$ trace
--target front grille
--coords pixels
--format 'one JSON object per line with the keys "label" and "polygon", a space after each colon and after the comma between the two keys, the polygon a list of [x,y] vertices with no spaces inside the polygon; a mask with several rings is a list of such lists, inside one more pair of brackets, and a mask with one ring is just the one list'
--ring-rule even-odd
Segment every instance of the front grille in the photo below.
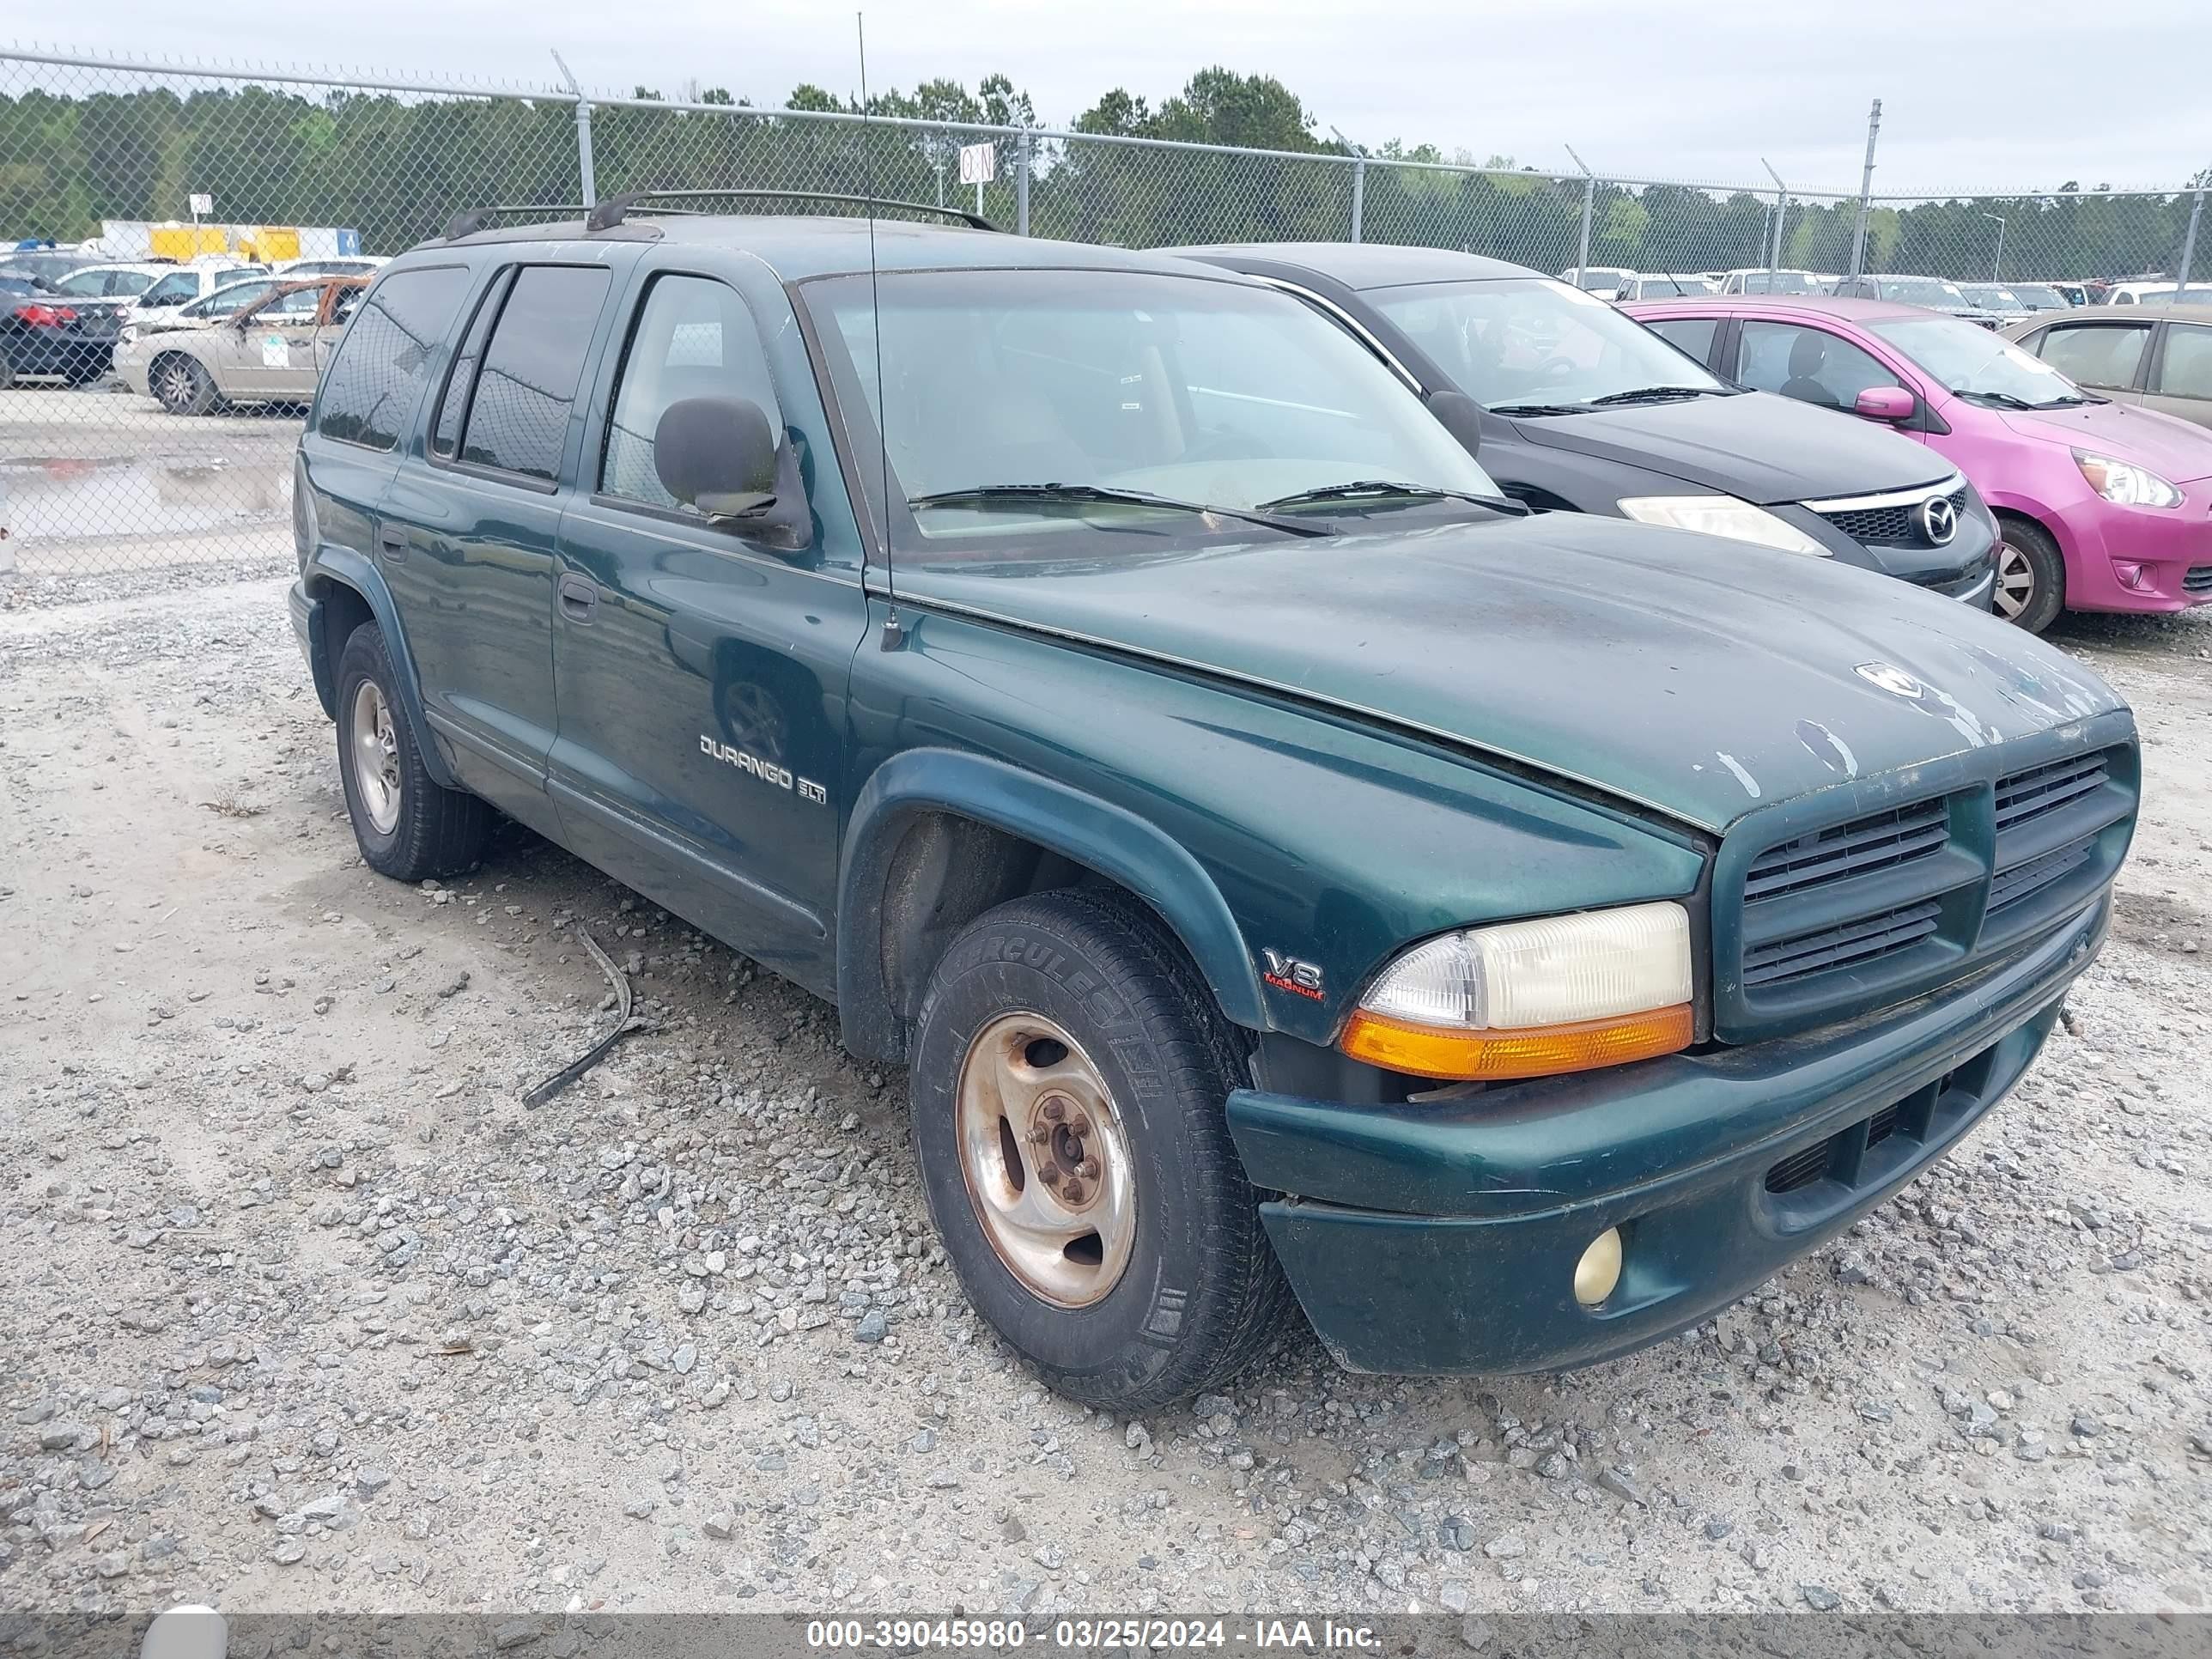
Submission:
{"label": "front grille", "polygon": [[[1714,1035],[1728,1043],[1759,1040],[1894,1006],[1966,975],[2080,910],[2111,878],[2125,848],[2136,799],[2137,768],[2133,744],[2052,755],[2060,740],[2045,738],[1980,750],[1921,769],[1924,795],[1871,811],[1821,826],[1796,805],[1753,817],[1787,825],[1764,846],[1748,825],[1725,842],[1715,882]],[[2024,751],[2035,763],[1999,773],[1993,761]]]}
{"label": "front grille", "polygon": [[2011,775],[1999,781],[1996,792],[1996,828],[2001,836],[2103,787],[2110,772],[2105,754],[2099,752],[2069,757]]}
{"label": "front grille", "polygon": [[1748,949],[1744,957],[1743,980],[1747,988],[1769,988],[1831,969],[1863,965],[1913,946],[1936,932],[1942,907],[1931,900],[1861,918],[1819,932],[1795,935]]}
{"label": "front grille", "polygon": [[[1926,545],[1917,522],[1919,502],[1823,512],[1819,515],[1840,532],[1862,544],[1911,546]],[[1955,512],[1962,516],[1966,510],[1967,493],[1964,484],[1947,495]]]}
{"label": "front grille", "polygon": [[2028,898],[2036,892],[2057,881],[2087,861],[2094,852],[2095,838],[2090,836],[1998,873],[1993,878],[1987,909],[1992,915]]}
{"label": "front grille", "polygon": [[2192,567],[2186,572],[2182,581],[2183,591],[2192,594],[2212,592],[2212,566]]}
{"label": "front grille", "polygon": [[1948,835],[1946,804],[1939,799],[1881,812],[1808,834],[1767,850],[1753,862],[1746,876],[1744,895],[1747,903],[1785,897],[1849,876],[1869,873],[1932,854],[1943,848]]}
{"label": "front grille", "polygon": [[1764,1182],[1767,1193],[1781,1195],[1810,1185],[1825,1176],[1831,1155],[1831,1144],[1825,1139],[1780,1160],[1768,1170]]}

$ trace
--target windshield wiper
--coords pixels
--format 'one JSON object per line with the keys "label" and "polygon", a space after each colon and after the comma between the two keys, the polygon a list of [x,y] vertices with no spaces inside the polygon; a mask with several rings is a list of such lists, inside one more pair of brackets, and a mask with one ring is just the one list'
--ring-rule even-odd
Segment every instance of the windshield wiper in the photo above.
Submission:
{"label": "windshield wiper", "polygon": [[1962,391],[1958,395],[1975,401],[1985,403],[1999,407],[2031,412],[2042,406],[2008,392],[1995,391]]}
{"label": "windshield wiper", "polygon": [[909,509],[965,507],[988,509],[994,506],[1033,503],[1093,503],[1135,505],[1236,520],[1303,538],[1330,535],[1327,529],[1243,509],[1185,501],[1146,492],[1079,483],[1047,483],[988,484],[935,492],[908,499]]}
{"label": "windshield wiper", "polygon": [[1377,479],[1364,479],[1317,487],[1259,503],[1262,510],[1275,511],[1340,501],[1354,501],[1365,498],[1455,499],[1520,516],[1528,510],[1522,504],[1510,499],[1443,487]]}
{"label": "windshield wiper", "polygon": [[1536,417],[1577,414],[1588,411],[1589,405],[1585,404],[1524,403],[1486,405],[1487,412],[1508,417]]}
{"label": "windshield wiper", "polygon": [[1659,386],[1630,390],[1603,395],[1590,400],[1593,407],[1674,400],[1708,395],[1719,396],[1733,394],[1722,388]]}

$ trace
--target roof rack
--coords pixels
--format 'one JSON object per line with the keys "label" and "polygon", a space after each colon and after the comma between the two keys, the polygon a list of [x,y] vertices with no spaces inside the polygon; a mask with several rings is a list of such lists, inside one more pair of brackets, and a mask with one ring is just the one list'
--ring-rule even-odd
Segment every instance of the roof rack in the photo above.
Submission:
{"label": "roof rack", "polygon": [[805,189],[718,188],[693,189],[673,188],[629,191],[606,198],[592,209],[586,223],[586,231],[605,230],[623,223],[629,212],[641,204],[687,199],[716,201],[781,200],[820,202],[879,209],[891,209],[944,217],[979,230],[1002,233],[1002,228],[979,213],[954,207]]}
{"label": "roof rack", "polygon": [[[446,225],[441,240],[451,242],[486,229],[500,218],[518,216],[582,215],[586,234],[620,227],[641,205],[689,199],[709,201],[807,201],[911,212],[951,219],[975,229],[1003,234],[1003,228],[980,214],[957,208],[887,198],[808,190],[705,188],[635,191],[606,197],[595,204],[505,204],[470,210],[456,214]],[[697,210],[656,205],[656,213],[689,213]]]}

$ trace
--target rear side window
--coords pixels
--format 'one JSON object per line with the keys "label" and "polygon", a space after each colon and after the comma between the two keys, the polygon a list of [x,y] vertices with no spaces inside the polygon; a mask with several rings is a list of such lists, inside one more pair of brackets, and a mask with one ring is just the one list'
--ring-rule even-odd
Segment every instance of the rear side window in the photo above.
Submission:
{"label": "rear side window", "polygon": [[1646,325],[1702,364],[1709,362],[1718,323],[1716,318],[1684,318],[1651,320]]}
{"label": "rear side window", "polygon": [[490,334],[467,410],[459,454],[463,462],[550,482],[556,477],[569,416],[609,280],[607,270],[595,266],[525,266],[518,273]]}
{"label": "rear side window", "polygon": [[624,361],[612,410],[599,486],[600,493],[671,511],[684,511],[660,483],[654,464],[653,441],[660,416],[672,403],[700,397],[741,398],[754,402],[767,414],[772,431],[782,425],[755,325],[739,295],[718,280],[669,274],[653,281],[641,306]]}
{"label": "rear side window", "polygon": [[514,276],[512,268],[500,273],[484,292],[451,371],[433,430],[429,452],[437,458],[451,459],[456,453],[485,342]]}
{"label": "rear side window", "polygon": [[2178,324],[2169,326],[2157,390],[2162,396],[2212,400],[2212,327]]}
{"label": "rear side window", "polygon": [[[386,277],[362,305],[323,382],[318,409],[318,431],[325,436],[386,452],[397,447],[402,424],[410,413],[435,348],[443,341],[470,277],[465,267],[448,266],[399,271]],[[300,290],[309,299],[309,318],[319,289]]]}
{"label": "rear side window", "polygon": [[2123,389],[2132,387],[2153,328],[2149,323],[2123,325],[2092,324],[2057,325],[2045,333],[2039,356],[2048,364],[2080,386]]}

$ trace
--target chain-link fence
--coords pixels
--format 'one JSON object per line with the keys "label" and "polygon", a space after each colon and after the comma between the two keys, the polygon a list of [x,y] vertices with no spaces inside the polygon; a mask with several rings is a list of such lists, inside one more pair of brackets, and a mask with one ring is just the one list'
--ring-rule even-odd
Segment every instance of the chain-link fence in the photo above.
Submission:
{"label": "chain-link fence", "polygon": [[[1138,246],[1295,240],[1352,240],[1459,248],[1644,296],[1717,284],[1803,292],[1861,273],[1904,273],[1966,283],[2166,282],[2190,270],[2212,283],[2212,246],[2196,256],[2202,188],[1870,197],[1765,185],[1686,184],[1482,168],[1333,147],[1274,153],[1042,129],[969,126],[546,89],[168,66],[0,52],[0,244],[54,242],[0,256],[0,592],[112,590],[117,575],[279,569],[290,559],[291,447],[344,304],[340,290],[276,309],[288,271],[338,271],[439,234],[455,212],[484,205],[578,204],[639,189],[792,190],[958,206],[1024,234]],[[962,151],[988,145],[988,181],[962,184]]]}

